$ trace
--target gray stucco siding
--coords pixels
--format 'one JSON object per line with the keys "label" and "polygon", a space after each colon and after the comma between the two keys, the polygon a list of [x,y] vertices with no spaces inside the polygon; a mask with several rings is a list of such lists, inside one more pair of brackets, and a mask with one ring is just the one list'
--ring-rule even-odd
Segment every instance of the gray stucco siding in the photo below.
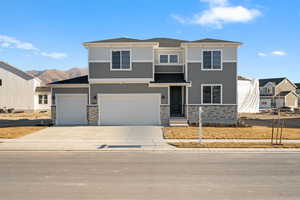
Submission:
{"label": "gray stucco siding", "polygon": [[165,66],[161,65],[156,65],[155,68],[155,72],[158,73],[163,73],[167,72],[172,73],[183,73],[183,66],[181,65],[176,65],[168,66],[170,65]]}
{"label": "gray stucco siding", "polygon": [[149,88],[147,84],[92,84],[90,85],[91,99],[91,104],[97,104],[97,94],[117,94],[136,93],[160,93],[162,96],[161,103],[164,104],[168,104],[168,89],[166,86],[165,88],[157,87],[158,88],[153,87]]}
{"label": "gray stucco siding", "polygon": [[201,63],[188,63],[188,80],[192,82],[192,87],[188,87],[188,98],[189,104],[201,104],[201,84],[222,84],[223,92],[222,91],[223,99],[223,104],[236,104],[237,96],[237,81],[236,77],[237,73],[237,65],[234,61],[233,63],[223,63],[223,71],[201,71]]}
{"label": "gray stucco siding", "polygon": [[106,78],[104,79],[111,78],[153,78],[153,66],[152,62],[147,63],[145,62],[132,63],[132,70],[128,71],[111,71],[110,68],[110,63],[95,63],[91,62],[90,64],[89,62],[89,78]]}
{"label": "gray stucco siding", "polygon": [[87,94],[88,97],[89,89],[88,87],[85,88],[52,88],[52,104],[55,105],[55,95],[58,94]]}

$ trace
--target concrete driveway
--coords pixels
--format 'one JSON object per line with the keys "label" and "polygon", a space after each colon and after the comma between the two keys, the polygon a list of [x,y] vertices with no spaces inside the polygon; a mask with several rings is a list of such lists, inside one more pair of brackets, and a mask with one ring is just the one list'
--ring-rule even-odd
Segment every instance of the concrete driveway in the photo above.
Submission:
{"label": "concrete driveway", "polygon": [[144,147],[170,147],[165,142],[163,138],[162,127],[158,126],[64,126],[59,126],[55,127],[50,127],[16,140],[0,145],[0,150],[4,148],[11,149],[13,150],[22,148],[25,150],[90,150],[95,150],[97,146],[106,145],[140,145]]}

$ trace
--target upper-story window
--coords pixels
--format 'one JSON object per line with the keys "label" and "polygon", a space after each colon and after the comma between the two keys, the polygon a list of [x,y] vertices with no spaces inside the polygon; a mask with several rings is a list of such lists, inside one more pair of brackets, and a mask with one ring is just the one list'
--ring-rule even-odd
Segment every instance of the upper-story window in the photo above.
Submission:
{"label": "upper-story window", "polygon": [[222,85],[220,84],[206,84],[202,85],[202,104],[222,104]]}
{"label": "upper-story window", "polygon": [[178,55],[174,54],[175,55],[171,54],[169,55],[160,55],[160,63],[163,64],[167,64],[171,63],[171,64],[173,63],[174,64],[178,63]]}
{"label": "upper-story window", "polygon": [[48,104],[48,95],[40,95],[38,96],[39,98],[39,104]]}
{"label": "upper-story window", "polygon": [[130,51],[128,50],[116,50],[112,51],[112,61],[111,69],[114,70],[129,70],[131,69],[130,58]]}
{"label": "upper-story window", "polygon": [[203,53],[202,58],[203,56],[203,65],[202,69],[205,70],[222,70],[222,54],[221,50],[204,50]]}
{"label": "upper-story window", "polygon": [[0,79],[0,86],[2,86],[2,79]]}

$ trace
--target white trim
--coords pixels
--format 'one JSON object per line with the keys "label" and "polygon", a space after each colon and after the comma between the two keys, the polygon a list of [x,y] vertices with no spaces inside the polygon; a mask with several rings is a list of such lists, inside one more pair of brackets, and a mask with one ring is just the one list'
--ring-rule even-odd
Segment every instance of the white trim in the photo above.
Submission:
{"label": "white trim", "polygon": [[88,60],[89,63],[110,63],[110,60]]}
{"label": "white trim", "polygon": [[149,83],[149,87],[162,87],[177,86],[184,86],[191,87],[191,83]]}
{"label": "white trim", "polygon": [[[201,52],[202,62],[200,63],[203,63],[201,66],[201,70],[204,71],[222,71],[223,69],[223,50],[221,49],[202,49]],[[211,52],[216,51],[220,51],[221,61],[220,59],[221,64],[221,68],[219,69],[212,69],[214,68],[208,69],[204,69],[204,60],[204,56],[203,55],[204,51],[209,51]],[[211,53],[211,67],[213,67],[213,53]]]}
{"label": "white trim", "polygon": [[[132,71],[132,50],[130,49],[110,49],[110,71]],[[115,51],[119,51],[120,53],[120,69],[113,69],[112,66],[112,53]],[[129,59],[130,61],[128,70],[127,68],[123,69],[122,66],[122,54],[121,52],[124,51],[129,51]]]}
{"label": "white trim", "polygon": [[184,42],[180,44],[182,45],[180,46],[185,47],[196,47],[209,48],[228,47],[239,47],[243,44],[242,43],[232,42],[233,43],[225,42],[212,42],[214,43],[208,42],[201,42],[195,43],[197,42],[187,43]]}
{"label": "white trim", "polygon": [[159,96],[159,103],[158,108],[159,114],[158,112],[159,118],[158,116],[159,122],[160,125],[161,123],[161,118],[160,113],[161,105],[164,105],[161,103],[161,99],[162,95],[161,93],[120,93],[116,94],[106,93],[98,93],[97,96],[97,103],[99,108],[98,111],[98,125],[101,125],[101,117],[100,106],[100,102],[101,96],[120,96],[137,95],[150,96],[151,94],[151,96],[155,95]]}
{"label": "white trim", "polygon": [[[201,104],[204,105],[222,105],[223,103],[223,84],[201,84]],[[216,86],[220,86],[221,88],[220,104],[210,103],[203,103],[203,96],[204,98],[203,91],[203,87],[206,86],[212,86],[210,87]],[[211,100],[213,100],[213,90],[211,90]]]}
{"label": "white trim", "polygon": [[89,83],[91,84],[100,83],[148,83],[154,80],[151,78],[110,78],[108,79],[89,79]]}
{"label": "white trim", "polygon": [[132,60],[132,63],[151,63],[154,61],[152,60]]}
{"label": "white trim", "polygon": [[[176,65],[183,64],[179,62],[179,53],[158,53],[158,65]],[[161,55],[168,56],[168,62],[166,63],[161,63],[160,60],[160,56],[163,56]],[[177,57],[177,62],[175,63],[172,62],[171,64],[170,60],[170,56],[172,55],[176,55]]]}
{"label": "white trim", "polygon": [[187,63],[202,63],[202,60],[188,60]]}
{"label": "white trim", "polygon": [[223,63],[233,63],[237,62],[237,60],[223,60]]}
{"label": "white trim", "polygon": [[50,84],[49,87],[54,88],[88,88],[89,86],[89,84]]}

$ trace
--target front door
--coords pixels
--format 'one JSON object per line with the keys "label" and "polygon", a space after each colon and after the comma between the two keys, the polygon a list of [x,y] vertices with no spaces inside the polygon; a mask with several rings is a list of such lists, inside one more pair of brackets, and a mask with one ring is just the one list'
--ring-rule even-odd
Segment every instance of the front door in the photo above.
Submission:
{"label": "front door", "polygon": [[171,87],[170,88],[170,113],[171,117],[181,117],[183,116],[182,109],[182,87],[180,86],[173,86]]}

